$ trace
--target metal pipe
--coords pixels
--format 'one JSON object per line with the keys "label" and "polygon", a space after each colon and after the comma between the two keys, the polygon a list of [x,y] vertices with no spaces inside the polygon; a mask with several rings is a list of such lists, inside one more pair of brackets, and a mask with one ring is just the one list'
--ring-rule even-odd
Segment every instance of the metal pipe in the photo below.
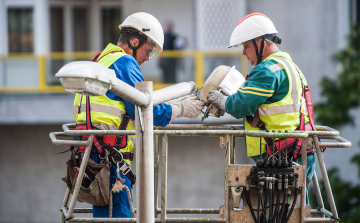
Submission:
{"label": "metal pipe", "polygon": [[79,194],[80,188],[85,170],[85,169],[87,165],[90,154],[93,141],[94,137],[94,135],[89,135],[89,140],[88,138],[89,145],[86,147],[84,155],[81,162],[80,168],[77,179],[76,180],[75,187],[73,191],[73,195],[71,199],[68,212],[66,216],[67,218],[71,218],[75,207],[75,204]]}
{"label": "metal pipe", "polygon": [[62,207],[67,207],[69,201],[70,195],[70,190],[67,186],[67,188],[63,201]]}
{"label": "metal pipe", "polygon": [[[167,208],[166,211],[167,214],[220,214],[219,209],[171,209]],[[161,209],[158,209],[157,212],[160,213],[161,213]]]}
{"label": "metal pipe", "polygon": [[153,105],[155,105],[186,95],[190,94],[190,93],[196,89],[196,84],[192,81],[188,82],[184,82],[160,89],[153,92]]}
{"label": "metal pipe", "polygon": [[[71,219],[70,222],[138,222],[138,219],[136,218],[73,218],[75,219]],[[207,222],[211,223],[226,222],[226,219],[215,219],[207,218],[209,219],[204,218],[200,219],[196,218],[171,218],[166,221],[167,222],[173,223],[192,222]],[[155,218],[157,219],[152,219],[152,222],[162,222],[161,219]]]}
{"label": "metal pipe", "polygon": [[235,138],[232,134],[230,137],[230,164],[235,164]]}
{"label": "metal pipe", "polygon": [[[318,206],[320,209],[324,208],[324,204],[322,196],[319,185],[318,180],[316,173],[316,171],[315,171],[312,179],[314,183],[316,193],[317,203],[318,201]],[[321,214],[321,217],[324,217],[324,214]]]}
{"label": "metal pipe", "polygon": [[119,79],[115,79],[116,81],[115,85],[111,85],[111,87],[109,90],[122,98],[127,100],[132,103],[139,106],[146,106],[150,105],[150,96],[140,90],[133,87]]}
{"label": "metal pipe", "polygon": [[155,142],[154,153],[154,198],[155,218],[157,218],[158,212],[157,213],[158,205],[158,183],[159,165],[159,138],[156,134],[154,137]]}
{"label": "metal pipe", "polygon": [[166,222],[166,215],[167,195],[167,166],[168,146],[168,139],[167,135],[164,134],[162,140],[162,173],[161,186],[162,184],[161,195],[161,222]]}
{"label": "metal pipe", "polygon": [[[155,211],[154,206],[154,165],[153,142],[153,115],[152,92],[153,87],[152,82],[136,82],[135,86],[138,90],[143,91],[147,93],[150,99],[150,101],[147,107],[141,107],[141,114],[136,113],[136,119],[135,123],[136,127],[136,173],[137,177],[136,190],[137,194],[136,198],[137,210],[137,222],[146,223],[154,223],[154,215]],[[140,130],[140,119],[139,115],[143,115],[144,132],[142,133]]]}
{"label": "metal pipe", "polygon": [[[169,209],[169,208],[165,210],[167,214],[219,214],[219,209],[179,209],[173,208]],[[90,208],[75,208],[73,213],[92,213],[94,209]],[[161,213],[161,209],[159,208],[157,208],[156,212],[159,213]],[[134,209],[134,213],[137,213],[137,211],[135,207]]]}
{"label": "metal pipe", "polygon": [[[154,130],[199,130],[203,129],[206,130],[244,130],[243,125],[216,126],[202,125],[168,125],[170,126],[162,127],[155,127]],[[322,138],[328,138],[337,140],[341,142],[348,142],[346,139],[334,137],[339,135],[339,132],[333,129],[326,126],[315,126],[320,129],[322,128],[328,131],[321,130],[323,131],[312,131],[308,132],[309,137],[310,136],[314,136],[314,135],[318,136]],[[72,131],[76,124],[74,123],[70,123],[68,124],[64,124],[62,127],[64,131],[67,135],[77,135],[84,134],[84,132],[81,132],[82,130],[77,130],[73,132]],[[123,134],[123,132],[119,132],[122,130],[83,130],[84,131],[95,131],[93,132],[87,132],[85,133],[96,134]],[[125,133],[129,135],[134,133],[128,132],[127,133]],[[71,131],[69,127],[73,129]],[[110,132],[105,132],[107,131],[112,131]],[[285,135],[281,135],[284,136],[285,138]]]}
{"label": "metal pipe", "polygon": [[308,223],[313,223],[311,222],[318,223],[323,223],[327,222],[332,223],[338,223],[339,221],[335,219],[327,218],[309,218],[308,220],[307,218],[305,222]]}
{"label": "metal pipe", "polygon": [[307,139],[309,138],[304,138],[302,139],[301,154],[301,165],[303,166],[304,174],[303,181],[303,185],[301,185],[302,189],[301,194],[301,201],[300,219],[301,221],[299,222],[303,223],[305,218],[305,214],[306,214],[305,210],[306,200],[305,202],[306,190],[306,185],[307,179],[306,181],[307,175],[306,176],[307,168]]}
{"label": "metal pipe", "polygon": [[[214,126],[198,126],[189,129],[202,129],[200,130],[185,130],[185,127],[174,128],[178,130],[169,130],[165,128],[155,128],[160,130],[154,130],[154,135],[161,135],[165,133],[172,136],[177,135],[177,136],[188,135],[218,136],[225,135],[229,134],[238,137],[242,136],[261,137],[272,137],[276,138],[280,137],[285,138],[300,138],[307,137],[314,134],[307,134],[311,132],[299,132],[291,131],[287,133],[270,132],[260,131],[233,130],[226,130],[235,127],[231,127],[224,129],[218,129]],[[132,130],[69,130],[64,124],[63,128],[65,133],[61,133],[57,132],[56,134],[67,135],[81,135],[85,134],[108,135],[134,135],[136,131]],[[337,140],[344,143],[338,144],[331,143],[333,144],[321,143],[320,145],[335,147],[334,145],[341,147],[347,147],[351,146],[350,142],[345,139],[341,137],[335,137],[331,136],[330,132],[324,132],[332,139]],[[324,135],[323,137],[329,138]]]}
{"label": "metal pipe", "polygon": [[322,173],[323,179],[329,202],[333,216],[333,217],[338,218],[338,215],[335,203],[331,189],[329,180],[326,169],[322,154],[320,149],[318,137],[313,137],[316,149],[316,152],[320,168]]}
{"label": "metal pipe", "polygon": [[228,125],[220,126],[202,125],[179,125],[171,124],[165,127],[155,127],[154,130],[199,130],[203,129],[208,130],[244,130],[244,129],[243,125]]}
{"label": "metal pipe", "polygon": [[334,136],[336,137],[331,137],[331,139],[333,139],[337,141],[338,141],[338,143],[330,142],[319,142],[319,146],[322,147],[326,147],[331,148],[329,147],[336,148],[344,148],[351,147],[351,142],[339,136]]}
{"label": "metal pipe", "polygon": [[[225,139],[226,143],[225,154],[225,175],[226,177],[227,166],[231,163],[230,159],[231,153],[231,139],[230,135],[226,135]],[[230,210],[229,203],[229,199],[230,193],[229,188],[227,185],[226,178],[225,176],[224,185],[224,195],[225,213],[225,218],[226,220],[229,216]]]}
{"label": "metal pipe", "polygon": [[65,145],[72,146],[70,145],[79,146],[86,146],[90,143],[87,141],[83,141],[67,140],[63,140],[57,139],[56,135],[57,136],[65,135],[63,134],[65,133],[57,132],[51,132],[49,135],[49,136],[51,140],[54,145]]}

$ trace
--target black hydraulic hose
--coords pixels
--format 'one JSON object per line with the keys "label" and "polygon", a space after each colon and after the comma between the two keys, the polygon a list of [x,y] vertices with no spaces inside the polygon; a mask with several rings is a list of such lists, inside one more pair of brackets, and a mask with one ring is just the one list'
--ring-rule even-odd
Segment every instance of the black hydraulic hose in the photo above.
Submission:
{"label": "black hydraulic hose", "polygon": [[283,201],[281,209],[280,214],[277,220],[277,223],[281,223],[282,221],[283,215],[285,208],[286,196],[288,184],[288,178],[287,174],[285,174],[284,179],[284,190],[283,190],[284,192]]}
{"label": "black hydraulic hose", "polygon": [[278,180],[277,195],[276,207],[274,213],[274,220],[273,222],[279,218],[279,214],[280,210],[279,211],[280,201],[280,197],[282,186],[282,176],[280,173],[278,176]]}
{"label": "black hydraulic hose", "polygon": [[297,199],[297,197],[299,190],[299,180],[298,175],[295,175],[296,179],[296,184],[294,196],[294,199],[290,210],[286,217],[285,222],[286,223],[288,222],[294,209]]}
{"label": "black hydraulic hose", "polygon": [[262,198],[264,183],[263,181],[260,181],[258,185],[259,189],[258,202],[258,223],[261,223],[260,212],[260,203],[262,206],[262,212],[264,211],[264,207]]}
{"label": "black hydraulic hose", "polygon": [[284,223],[287,215],[288,213],[289,208],[290,204],[289,205],[290,201],[290,197],[291,193],[290,189],[288,189],[287,200],[285,207],[284,214],[283,213],[282,223]]}
{"label": "black hydraulic hose", "polygon": [[262,222],[261,221],[260,216],[260,192],[259,190],[258,199],[258,214],[257,212],[258,223]]}
{"label": "black hydraulic hose", "polygon": [[266,219],[266,214],[267,204],[267,200],[269,189],[269,182],[266,182],[265,187],[265,197],[264,202],[262,215],[263,215],[262,219],[262,223],[266,223],[267,222]]}
{"label": "black hydraulic hose", "polygon": [[254,221],[255,222],[257,222],[255,214],[253,209],[252,206],[250,198],[250,181],[251,180],[247,179],[246,186],[245,194],[246,200],[247,203],[249,208]]}
{"label": "black hydraulic hose", "polygon": [[270,192],[269,197],[269,203],[270,207],[269,214],[269,223],[272,223],[273,221],[273,206],[274,204],[273,197],[274,199],[273,194],[273,182],[270,182],[269,185],[270,188],[269,189]]}

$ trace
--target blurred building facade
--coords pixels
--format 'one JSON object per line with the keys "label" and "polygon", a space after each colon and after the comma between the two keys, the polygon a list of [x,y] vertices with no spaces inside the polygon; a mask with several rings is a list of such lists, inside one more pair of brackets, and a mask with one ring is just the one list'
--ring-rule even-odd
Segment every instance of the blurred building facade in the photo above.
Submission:
{"label": "blurred building facade", "polygon": [[[318,84],[321,76],[335,77],[340,68],[330,60],[331,55],[346,45],[345,37],[349,30],[351,22],[358,22],[360,2],[356,0],[289,1],[275,0],[271,1],[261,0],[128,0],[0,0],[0,140],[3,144],[2,148],[10,148],[0,158],[0,170],[7,178],[0,179],[0,189],[5,193],[0,200],[0,222],[60,222],[60,208],[65,190],[65,185],[60,179],[65,172],[65,163],[68,155],[54,155],[63,149],[52,145],[48,136],[49,131],[61,131],[61,124],[75,122],[72,115],[74,95],[64,92],[54,75],[62,65],[74,60],[89,60],[94,52],[100,51],[109,43],[116,43],[119,35],[118,26],[125,17],[141,10],[155,15],[163,25],[169,18],[175,23],[176,31],[188,39],[189,57],[185,58],[185,67],[177,78],[177,82],[205,80],[214,67],[222,64],[231,66],[235,65],[247,74],[251,68],[234,54],[237,49],[227,49],[231,33],[237,22],[248,13],[261,12],[267,15],[275,24],[283,41],[279,48],[289,53],[306,76],[312,91],[315,103],[321,100]],[[169,158],[174,160],[170,174],[169,183],[169,207],[196,208],[218,208],[223,201],[223,153],[216,138],[211,140],[190,138],[186,146],[181,146],[182,141],[174,138],[169,140],[170,152]],[[354,149],[330,151],[324,154],[328,167],[346,163],[354,152]],[[161,73],[157,65],[159,61],[155,58],[141,66],[145,79],[152,80],[162,86],[158,79]],[[245,156],[243,139],[239,139],[236,148],[239,162],[252,163]],[[358,141],[357,129],[343,128],[341,134],[348,139],[354,138],[353,144]],[[185,160],[194,159],[188,169],[179,172],[176,166],[182,164],[173,158],[180,157]],[[197,183],[197,175],[183,173],[191,173],[195,167],[202,173],[201,181]],[[223,56],[207,54],[203,52],[225,52],[233,53]],[[351,172],[351,164],[340,166],[342,171]],[[230,118],[222,118],[221,123],[238,123]],[[185,189],[179,186],[185,181],[190,181],[190,186]],[[196,76],[195,72],[200,72],[202,79]],[[354,111],[356,117],[360,116],[360,111]],[[356,175],[347,174],[345,177],[351,178]],[[199,69],[198,60],[204,64]],[[173,152],[171,142],[175,143]]]}

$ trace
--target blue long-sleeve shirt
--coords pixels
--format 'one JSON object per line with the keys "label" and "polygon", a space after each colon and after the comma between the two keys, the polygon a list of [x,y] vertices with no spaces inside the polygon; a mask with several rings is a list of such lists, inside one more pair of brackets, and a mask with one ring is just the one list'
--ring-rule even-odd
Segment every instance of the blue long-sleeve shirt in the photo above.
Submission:
{"label": "blue long-sleeve shirt", "polygon": [[[121,80],[133,87],[135,87],[135,82],[140,82],[144,81],[141,71],[134,57],[128,55],[124,55],[112,64],[109,68],[115,70],[116,76]],[[169,124],[171,118],[172,110],[171,106],[164,103],[163,103],[153,106],[154,126],[165,126]],[[124,102],[126,111],[131,117],[135,119],[135,105],[128,101],[109,91],[106,94],[106,96],[113,100],[122,101]]]}

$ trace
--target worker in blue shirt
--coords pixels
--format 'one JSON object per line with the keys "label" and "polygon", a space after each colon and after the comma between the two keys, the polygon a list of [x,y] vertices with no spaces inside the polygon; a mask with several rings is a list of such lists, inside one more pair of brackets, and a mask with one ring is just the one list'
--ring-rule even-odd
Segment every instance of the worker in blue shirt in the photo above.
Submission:
{"label": "worker in blue shirt", "polygon": [[[272,22],[266,15],[259,13],[253,13],[244,17],[236,26],[231,36],[230,43],[230,47],[243,47],[243,54],[254,67],[248,75],[245,84],[234,94],[228,97],[222,94],[218,91],[210,91],[207,100],[236,118],[244,118],[244,126],[245,130],[299,130],[300,123],[309,123],[309,114],[307,110],[305,100],[302,95],[304,86],[307,86],[306,80],[301,71],[292,60],[289,54],[279,50],[278,45],[282,40],[276,35],[278,32]],[[246,137],[247,154],[256,161],[261,154],[263,158],[272,146],[263,137],[260,142],[259,138],[253,137]],[[309,182],[315,171],[314,147],[310,141],[307,151],[307,176]],[[288,159],[297,162],[301,164],[301,151],[296,147],[297,143],[295,138],[294,141],[287,146]],[[272,152],[284,155],[285,149]],[[274,142],[269,142],[279,146],[278,140]],[[281,143],[284,147],[286,143]],[[308,198],[306,202],[308,205]]]}
{"label": "worker in blue shirt", "polygon": [[[93,60],[115,71],[117,78],[134,87],[136,82],[140,82],[144,81],[139,66],[150,59],[158,53],[162,51],[164,39],[164,35],[162,27],[158,20],[153,16],[147,13],[139,12],[128,16],[119,27],[120,31],[120,36],[117,45],[109,44],[102,52],[97,54]],[[74,114],[77,124],[76,129],[82,129],[87,124],[87,111],[90,115],[92,129],[113,130],[135,130],[135,105],[111,92],[109,90],[104,96],[91,96],[87,99],[80,94],[76,94],[74,102]],[[187,99],[177,102],[169,104],[163,103],[153,106],[154,126],[165,126],[172,122],[175,118],[181,117],[196,118],[201,112],[205,103],[196,98],[190,95]],[[135,136],[131,135],[123,136],[119,142],[116,137],[104,135],[100,143],[107,145],[110,150],[116,149],[121,152],[127,167],[130,167],[130,162],[133,156],[132,152],[135,144]],[[126,191],[124,190],[113,195],[113,206],[112,217],[132,217],[129,203]],[[105,206],[101,206],[93,205],[93,217],[109,217],[109,205]],[[125,179],[124,184],[131,190],[132,183],[135,183],[135,177],[131,174],[123,175],[121,172],[121,178]],[[112,165],[110,169],[110,185],[114,184],[116,180],[116,166]],[[92,153],[89,157],[98,163],[102,162],[98,152]],[[91,110],[85,109],[87,104],[87,100],[89,100]],[[76,152],[83,153],[85,148],[80,147]]]}

